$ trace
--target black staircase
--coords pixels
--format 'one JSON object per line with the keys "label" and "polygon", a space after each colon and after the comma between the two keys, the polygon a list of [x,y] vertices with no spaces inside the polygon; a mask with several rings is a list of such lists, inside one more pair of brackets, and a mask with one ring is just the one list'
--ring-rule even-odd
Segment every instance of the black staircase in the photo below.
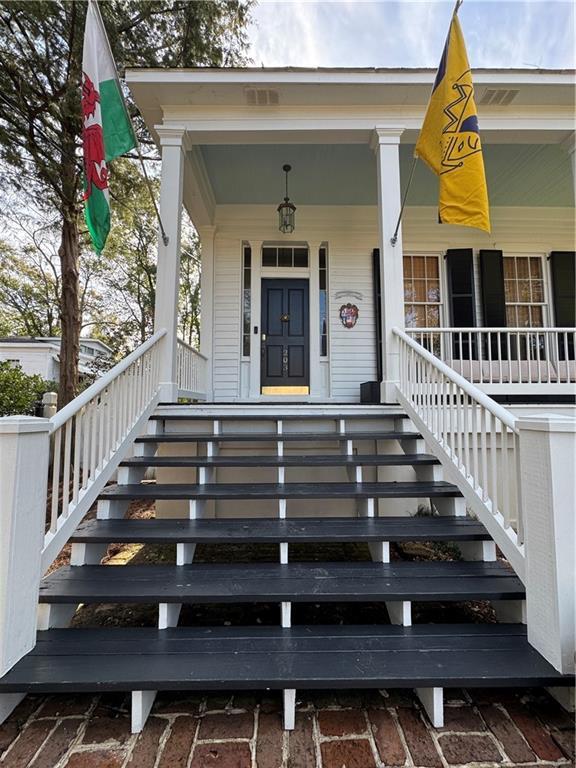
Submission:
{"label": "black staircase", "polygon": [[[135,691],[206,689],[416,687],[433,720],[439,716],[422,691],[447,686],[504,686],[569,684],[528,643],[524,625],[520,623],[524,585],[505,562],[481,560],[482,553],[495,552],[484,526],[466,515],[458,488],[441,480],[437,459],[423,452],[423,443],[398,410],[377,407],[343,412],[289,410],[276,414],[173,406],[163,407],[150,423],[150,433],[137,439],[137,455],[121,464],[118,485],[109,486],[101,496],[98,519],[83,522],[73,538],[73,563],[47,576],[40,585],[40,603],[51,607],[49,629],[39,632],[37,646],[0,680],[0,692]],[[278,627],[177,627],[180,605],[200,603],[273,603],[282,604]],[[72,613],[56,609],[83,603],[159,603],[162,628],[65,628]],[[291,603],[340,603],[385,601],[392,623],[372,626],[291,626]],[[518,623],[409,624],[411,602],[456,602],[465,600],[506,601]],[[172,564],[109,567],[98,563],[108,543],[177,544],[177,560]],[[196,544],[279,544],[279,563],[193,563]],[[368,543],[372,562],[290,562],[292,544]],[[463,559],[451,561],[390,561],[389,543],[416,542],[450,542],[462,547]],[[129,501],[138,499],[188,501],[190,519],[123,519]],[[229,516],[203,517],[207,503],[229,504],[235,500],[269,504],[267,517]],[[428,499],[432,514],[425,516],[386,515],[388,499]],[[340,472],[339,481],[286,482],[284,473],[301,469]],[[192,472],[191,483],[144,480],[149,469]],[[292,500],[326,500],[322,513],[291,517]],[[332,499],[353,500],[355,516],[335,517],[331,512]],[[245,483],[218,482],[218,474],[229,469],[242,470]],[[391,471],[413,467],[414,480],[389,480]],[[157,448],[176,445],[191,446],[187,455],[166,455]],[[250,475],[251,471],[277,472],[276,482],[257,482]],[[387,473],[386,481],[377,479],[382,469]]]}

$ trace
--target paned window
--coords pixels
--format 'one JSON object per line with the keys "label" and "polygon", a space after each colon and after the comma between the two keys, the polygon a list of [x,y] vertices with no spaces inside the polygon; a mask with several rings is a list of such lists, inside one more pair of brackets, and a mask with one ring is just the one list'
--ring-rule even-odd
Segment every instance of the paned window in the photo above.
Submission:
{"label": "paned window", "polygon": [[262,250],[262,267],[270,267],[307,268],[309,263],[308,252],[308,247],[284,246],[265,246]]}
{"label": "paned window", "polygon": [[542,258],[538,256],[505,256],[503,261],[504,265],[504,279],[506,310],[506,320],[508,327],[542,327],[544,323],[544,310],[545,304],[543,270]]}
{"label": "paned window", "polygon": [[439,272],[439,262],[437,256],[414,255],[404,255],[403,260],[405,323],[405,328],[440,327],[441,294]]}
{"label": "paned window", "polygon": [[327,250],[324,246],[319,249],[319,315],[320,353],[322,357],[326,357],[328,353],[328,330],[327,326],[328,320],[328,259]]}
{"label": "paned window", "polygon": [[250,357],[251,333],[251,247],[246,245],[243,247],[243,315],[242,338],[242,355],[245,357]]}

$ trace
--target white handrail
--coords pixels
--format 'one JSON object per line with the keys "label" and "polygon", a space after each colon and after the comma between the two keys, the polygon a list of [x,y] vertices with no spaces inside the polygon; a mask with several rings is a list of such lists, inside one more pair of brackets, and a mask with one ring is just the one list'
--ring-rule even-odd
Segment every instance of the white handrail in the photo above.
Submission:
{"label": "white handrail", "polygon": [[46,570],[77,527],[117,468],[159,401],[160,381],[160,356],[162,341],[166,334],[164,329],[154,335],[54,416],[51,420],[50,446],[52,462],[48,480],[48,524],[42,554],[42,569]]}
{"label": "white handrail", "polygon": [[54,415],[50,420],[51,426],[54,431],[60,427],[80,409],[109,386],[111,381],[117,377],[127,369],[133,362],[139,358],[153,346],[161,338],[166,335],[166,330],[160,330],[99,378],[90,386]]}
{"label": "white handrail", "polygon": [[209,358],[202,353],[195,347],[182,339],[178,338],[178,344],[183,347],[188,349],[194,352],[196,356],[205,360]]}
{"label": "white handrail", "polygon": [[416,342],[404,332],[397,328],[393,328],[393,332],[401,338],[410,347],[416,351],[422,357],[433,365],[445,376],[453,382],[471,397],[505,424],[515,431],[515,417],[508,411],[462,376],[456,372],[442,361]]}
{"label": "white handrail", "polygon": [[486,527],[491,536],[522,579],[525,574],[522,513],[520,501],[518,434],[514,416],[400,329],[394,327],[393,332],[398,339],[400,370],[397,391],[399,400],[426,442],[428,447],[441,462],[446,480],[456,484],[464,496],[467,505]]}
{"label": "white handrail", "polygon": [[177,343],[177,379],[179,394],[182,397],[186,397],[197,400],[205,399],[206,395],[206,386],[208,358],[188,343],[178,338]]}
{"label": "white handrail", "polygon": [[501,327],[474,326],[470,327],[455,327],[437,326],[435,327],[413,327],[404,329],[406,332],[415,334],[422,333],[457,332],[489,332],[493,333],[500,332],[511,332],[515,333],[520,332],[531,333],[548,332],[575,332],[576,328],[572,327],[562,327],[550,326],[538,327],[534,326],[530,327]]}
{"label": "white handrail", "polygon": [[470,381],[493,393],[508,390],[510,386],[522,387],[524,392],[538,391],[542,392],[573,393],[576,382],[576,328],[558,327],[424,327],[405,329],[406,333]]}

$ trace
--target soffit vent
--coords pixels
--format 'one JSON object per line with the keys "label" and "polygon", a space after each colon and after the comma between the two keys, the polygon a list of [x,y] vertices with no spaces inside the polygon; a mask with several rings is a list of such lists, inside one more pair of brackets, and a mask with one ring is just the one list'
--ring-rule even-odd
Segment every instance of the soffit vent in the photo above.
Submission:
{"label": "soffit vent", "polygon": [[518,90],[510,89],[486,89],[483,94],[479,102],[480,105],[486,105],[507,106],[515,99],[519,92]]}
{"label": "soffit vent", "polygon": [[251,106],[275,106],[279,104],[279,96],[278,91],[269,89],[262,89],[249,88],[245,89],[247,104]]}

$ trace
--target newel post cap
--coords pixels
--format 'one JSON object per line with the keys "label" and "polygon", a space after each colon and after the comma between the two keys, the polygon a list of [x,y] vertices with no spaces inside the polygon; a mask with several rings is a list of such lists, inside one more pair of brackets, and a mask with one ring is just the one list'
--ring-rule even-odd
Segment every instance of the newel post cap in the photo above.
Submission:
{"label": "newel post cap", "polygon": [[16,416],[0,417],[0,434],[21,434],[41,432],[51,432],[51,427],[50,420],[45,418],[27,416],[25,415],[14,415]]}
{"label": "newel post cap", "polygon": [[517,417],[516,422],[516,427],[521,430],[548,432],[568,432],[572,433],[576,432],[576,416],[548,413],[543,413]]}

